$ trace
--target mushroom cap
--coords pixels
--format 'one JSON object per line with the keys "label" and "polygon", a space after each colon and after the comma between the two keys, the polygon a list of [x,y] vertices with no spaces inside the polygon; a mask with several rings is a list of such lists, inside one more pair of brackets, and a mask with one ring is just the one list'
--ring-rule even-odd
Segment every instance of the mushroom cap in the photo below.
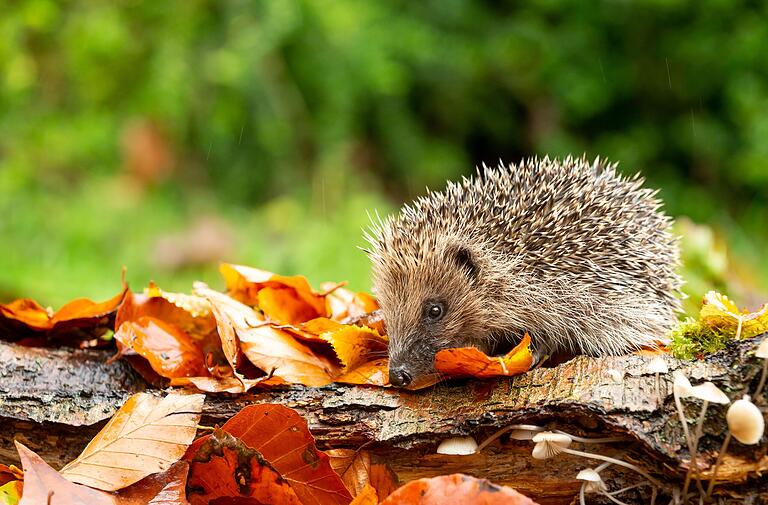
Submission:
{"label": "mushroom cap", "polygon": [[443,440],[438,447],[436,451],[437,454],[450,455],[468,455],[473,454],[476,452],[478,445],[474,438],[467,436],[462,437],[454,437]]}
{"label": "mushroom cap", "polygon": [[586,493],[596,493],[607,490],[607,487],[597,471],[591,468],[581,470],[577,475],[575,479],[584,481],[584,488]]}
{"label": "mushroom cap", "polygon": [[691,396],[708,402],[722,404],[726,404],[730,403],[730,399],[719,388],[709,381],[691,388]]}
{"label": "mushroom cap", "polygon": [[768,359],[768,338],[764,338],[758,346],[755,355],[756,357],[764,359]]}
{"label": "mushroom cap", "polygon": [[585,481],[590,482],[602,482],[602,478],[600,476],[598,472],[591,468],[587,468],[582,470],[577,474],[576,479]]}
{"label": "mushroom cap", "polygon": [[646,368],[647,373],[668,373],[669,369],[666,362],[662,356],[658,356],[653,359],[647,363]]}
{"label": "mushroom cap", "polygon": [[676,370],[673,374],[674,379],[673,390],[676,395],[680,397],[687,397],[691,395],[693,387],[687,377],[680,370]]}
{"label": "mushroom cap", "polygon": [[520,429],[516,429],[509,432],[509,437],[512,439],[521,441],[532,440],[541,430]]}
{"label": "mushroom cap", "polygon": [[752,445],[758,443],[762,437],[764,432],[765,424],[762,414],[758,408],[750,401],[749,396],[745,395],[742,399],[735,401],[729,408],[726,415],[729,430],[733,437],[743,444]]}
{"label": "mushroom cap", "polygon": [[562,449],[568,447],[571,443],[573,439],[569,436],[564,434],[549,432],[542,432],[535,435],[532,440],[536,443],[532,452],[532,457],[535,459],[548,459],[560,453]]}

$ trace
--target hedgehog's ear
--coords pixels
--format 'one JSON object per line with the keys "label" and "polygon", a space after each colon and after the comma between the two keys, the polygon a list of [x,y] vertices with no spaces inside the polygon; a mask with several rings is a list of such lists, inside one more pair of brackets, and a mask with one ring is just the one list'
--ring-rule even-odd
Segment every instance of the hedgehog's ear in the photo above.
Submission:
{"label": "hedgehog's ear", "polygon": [[478,271],[479,269],[475,258],[471,250],[467,246],[457,244],[452,246],[451,250],[449,252],[456,264],[461,268],[468,272],[471,278],[473,279],[477,278]]}

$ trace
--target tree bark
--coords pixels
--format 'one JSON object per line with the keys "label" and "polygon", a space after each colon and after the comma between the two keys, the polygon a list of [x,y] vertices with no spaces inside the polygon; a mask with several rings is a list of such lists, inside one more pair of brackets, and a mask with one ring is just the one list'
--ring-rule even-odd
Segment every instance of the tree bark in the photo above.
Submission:
{"label": "tree bark", "polygon": [[[671,373],[658,377],[645,371],[649,357],[632,355],[600,358],[577,357],[554,368],[541,368],[514,378],[489,381],[454,381],[416,392],[335,384],[320,388],[292,387],[238,395],[207,395],[202,424],[221,424],[248,403],[278,403],[294,408],[306,418],[320,448],[365,448],[375,461],[388,463],[401,482],[456,472],[470,474],[515,488],[543,504],[578,503],[579,482],[574,478],[580,469],[596,466],[602,462],[569,455],[542,461],[531,459],[532,442],[501,438],[474,456],[443,456],[433,453],[441,440],[452,435],[473,435],[479,442],[510,424],[532,424],[585,437],[625,437],[625,443],[572,445],[576,449],[616,457],[637,464],[669,487],[682,484],[689,457],[673,398]],[[0,342],[0,427],[0,462],[7,464],[19,462],[12,441],[17,438],[57,469],[74,458],[131,394],[151,389],[124,361],[107,365],[108,351],[31,348]],[[682,362],[666,357],[671,370],[681,369],[695,384],[706,379],[714,382],[734,400],[755,390],[763,364],[752,355],[759,338],[733,343],[727,350],[694,362]],[[732,441],[719,476],[721,497],[735,497],[733,503],[768,503],[768,477],[759,474],[768,470],[765,436],[759,445],[747,446]],[[700,446],[703,477],[708,476],[726,431],[724,406],[710,405]],[[645,481],[636,472],[615,465],[600,473],[611,490]],[[650,487],[644,486],[620,496],[627,503],[649,503]],[[701,402],[683,400],[690,429],[694,430]],[[765,393],[756,402],[763,406],[767,404]],[[610,370],[625,374],[619,382]],[[588,503],[601,503],[601,499],[590,497]]]}

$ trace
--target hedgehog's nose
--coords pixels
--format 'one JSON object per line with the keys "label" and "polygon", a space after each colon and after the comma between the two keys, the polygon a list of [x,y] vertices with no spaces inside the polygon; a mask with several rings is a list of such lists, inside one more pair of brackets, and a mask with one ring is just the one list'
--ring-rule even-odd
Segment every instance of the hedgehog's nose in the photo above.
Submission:
{"label": "hedgehog's nose", "polygon": [[391,384],[396,387],[404,387],[410,384],[412,380],[411,375],[402,367],[390,368],[389,373],[389,379]]}

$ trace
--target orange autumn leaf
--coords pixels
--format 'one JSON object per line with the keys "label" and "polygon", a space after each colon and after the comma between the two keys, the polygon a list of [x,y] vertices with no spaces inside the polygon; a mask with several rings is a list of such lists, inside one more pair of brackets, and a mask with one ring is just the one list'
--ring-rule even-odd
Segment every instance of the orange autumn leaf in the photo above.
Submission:
{"label": "orange autumn leaf", "polygon": [[0,463],[0,486],[5,484],[8,482],[18,480],[23,480],[23,471],[14,465],[8,466]]}
{"label": "orange autumn leaf", "polygon": [[496,357],[490,357],[474,347],[449,349],[439,351],[435,358],[435,370],[449,377],[468,376],[482,379],[500,376],[511,376],[521,374],[529,371],[533,361],[530,349],[531,338],[526,334],[518,345],[504,356]]}
{"label": "orange autumn leaf", "polygon": [[295,299],[304,304],[307,314],[311,311],[314,315],[306,319],[327,316],[325,297],[312,289],[305,277],[301,276],[284,276],[246,266],[223,263],[220,267],[220,271],[225,281],[228,290],[231,296],[248,305],[259,305],[258,292],[264,288],[288,288],[295,294]]}
{"label": "orange autumn leaf", "polygon": [[199,376],[197,377],[182,377],[171,379],[170,386],[181,387],[186,387],[190,386],[204,392],[227,393],[243,393],[248,391],[255,386],[266,387],[284,385],[288,383],[278,377],[273,377],[265,376],[254,379],[240,378],[234,376],[228,377],[215,377]]}
{"label": "orange autumn leaf", "polygon": [[267,374],[284,379],[289,382],[298,383],[310,386],[322,386],[331,382],[331,376],[336,374],[335,366],[326,359],[317,355],[308,347],[299,342],[286,332],[272,327],[264,322],[262,317],[250,307],[221,293],[212,290],[201,284],[196,284],[195,291],[207,298],[215,308],[217,321],[220,327],[220,333],[236,335],[240,348],[251,363]]}
{"label": "orange autumn leaf", "polygon": [[275,505],[303,505],[296,493],[289,484],[262,454],[247,445],[241,440],[220,429],[216,429],[213,434],[204,437],[195,442],[185,458],[190,464],[189,487],[188,499],[191,505],[206,505],[214,500],[230,498],[243,500],[235,503],[259,503]]}
{"label": "orange autumn leaf", "polygon": [[369,484],[366,484],[364,488],[358,493],[350,504],[351,505],[377,505],[379,502],[379,498],[375,488]]}
{"label": "orange autumn leaf", "polygon": [[257,304],[260,309],[268,319],[281,322],[288,324],[297,324],[318,317],[319,314],[316,309],[297,296],[296,291],[291,288],[265,287],[258,291],[257,298]]}
{"label": "orange autumn leaf", "polygon": [[18,505],[70,505],[74,503],[79,503],[93,505],[116,505],[117,501],[113,495],[78,484],[69,481],[48,465],[36,454],[16,440],[16,447],[25,473],[22,498]]}
{"label": "orange autumn leaf", "polygon": [[190,505],[186,498],[186,489],[189,466],[187,462],[180,461],[175,463],[167,470],[163,472],[152,474],[118,492],[119,505],[145,504],[150,505]]}
{"label": "orange autumn leaf", "polygon": [[[341,479],[332,469],[327,455],[317,450],[312,436],[308,429],[306,420],[290,408],[276,404],[262,404],[247,406],[222,426],[221,430],[239,439],[250,448],[259,452],[280,474],[286,480],[304,505],[347,505],[351,500],[351,496]],[[192,454],[196,453],[207,437],[196,440],[189,450],[186,459]]]}
{"label": "orange autumn leaf", "polygon": [[386,354],[387,340],[379,335],[377,331],[367,327],[342,324],[327,318],[316,318],[301,325],[297,328],[286,328],[286,330],[300,338],[311,341],[322,342],[329,344],[340,361],[345,370],[349,370],[369,361],[371,357],[382,356]]}
{"label": "orange autumn leaf", "polygon": [[133,351],[147,360],[154,371],[166,378],[191,377],[205,374],[204,357],[201,349],[187,333],[168,323],[152,317],[142,316],[133,321],[125,321],[115,333],[114,338],[119,344],[118,356],[122,356],[128,352]]}
{"label": "orange autumn leaf", "polygon": [[205,396],[201,394],[187,395],[170,393],[162,399],[147,393],[137,393],[130,398],[91,441],[77,458],[63,467],[60,472],[62,476],[71,481],[107,491],[114,491],[130,485],[153,473],[164,471],[181,458],[194,439]]}
{"label": "orange autumn leaf", "polygon": [[381,358],[365,363],[361,364],[334,379],[335,382],[360,385],[389,386],[388,363],[388,358]]}
{"label": "orange autumn leaf", "polygon": [[453,474],[431,478],[424,478],[412,481],[397,490],[382,501],[380,505],[537,505],[534,501],[509,487],[496,485],[485,479],[481,479],[461,474]]}
{"label": "orange autumn leaf", "polygon": [[334,320],[341,321],[350,318],[354,318],[362,316],[367,313],[377,310],[379,306],[375,298],[363,292],[357,293],[330,283],[322,283],[321,288],[327,291],[326,301],[328,317]]}
{"label": "orange autumn leaf", "polygon": [[0,327],[4,322],[19,325],[33,331],[53,333],[57,336],[78,331],[88,336],[100,333],[100,330],[106,329],[128,290],[127,284],[123,281],[122,290],[112,298],[103,302],[96,302],[86,299],[77,299],[69,302],[55,312],[43,307],[33,300],[29,299],[19,299],[7,304],[0,304]]}
{"label": "orange autumn leaf", "polygon": [[392,493],[397,487],[397,480],[396,476],[389,467],[383,464],[372,463],[370,454],[366,450],[340,449],[332,449],[324,452],[329,456],[331,465],[334,470],[342,479],[347,488],[355,497],[366,493],[366,489],[371,486],[376,493],[375,496],[382,499]]}

